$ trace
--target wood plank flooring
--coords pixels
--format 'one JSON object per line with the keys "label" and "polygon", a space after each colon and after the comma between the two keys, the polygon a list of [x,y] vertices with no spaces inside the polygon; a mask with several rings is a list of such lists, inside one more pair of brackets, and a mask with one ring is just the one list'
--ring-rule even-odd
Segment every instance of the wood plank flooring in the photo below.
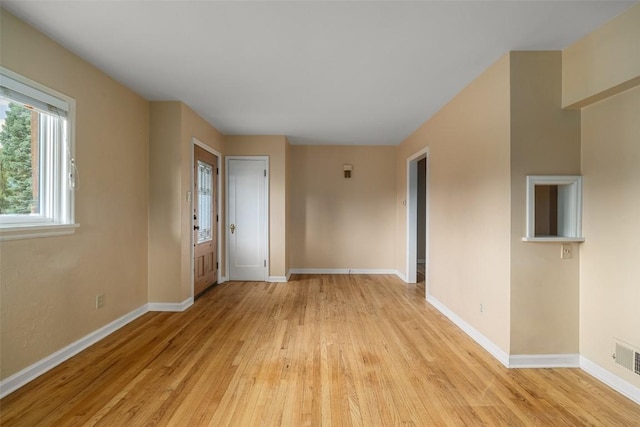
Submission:
{"label": "wood plank flooring", "polygon": [[578,369],[507,370],[424,300],[424,286],[406,285],[394,276],[319,276],[293,276],[289,283],[228,282],[213,288],[184,313],[149,313],[0,401],[0,425],[5,426],[147,426],[562,426],[640,426],[640,407]]}

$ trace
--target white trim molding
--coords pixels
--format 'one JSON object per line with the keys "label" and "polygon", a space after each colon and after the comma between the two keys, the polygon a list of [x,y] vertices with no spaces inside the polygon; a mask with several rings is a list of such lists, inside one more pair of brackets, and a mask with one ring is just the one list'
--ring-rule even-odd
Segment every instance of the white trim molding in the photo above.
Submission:
{"label": "white trim molding", "polygon": [[464,332],[468,335],[506,367],[509,367],[509,355],[501,349],[489,339],[470,325],[456,314],[439,301],[430,295],[426,298],[428,302],[449,319]]}
{"label": "white trim molding", "polygon": [[75,229],[79,227],[79,224],[57,224],[53,225],[39,225],[8,228],[4,228],[0,227],[0,241],[18,240],[21,239],[50,237],[72,235],[75,233]]}
{"label": "white trim molding", "polygon": [[155,312],[182,312],[192,306],[194,302],[194,298],[190,297],[181,303],[147,303],[148,311]]}
{"label": "white trim molding", "polygon": [[148,312],[147,303],[104,326],[46,357],[5,379],[0,382],[0,398],[2,398],[69,359],[129,323]]}
{"label": "white trim molding", "polygon": [[580,368],[604,384],[633,401],[640,406],[640,388],[628,382],[583,356],[580,356],[579,360]]}
{"label": "white trim molding", "polygon": [[267,282],[280,283],[284,283],[288,282],[288,276],[268,276],[267,281]]}
{"label": "white trim molding", "polygon": [[580,368],[580,354],[534,354],[532,355],[509,355],[509,368]]}
{"label": "white trim molding", "polygon": [[[521,240],[529,242],[583,242],[582,231],[582,176],[578,175],[527,175],[526,180],[526,236]],[[552,185],[558,187],[557,236],[542,236],[536,237],[535,230],[535,211],[535,187]]]}
{"label": "white trim molding", "polygon": [[329,269],[291,269],[289,274],[340,274],[344,275],[355,274],[359,275],[362,274],[384,274],[397,275],[398,271],[394,269]]}

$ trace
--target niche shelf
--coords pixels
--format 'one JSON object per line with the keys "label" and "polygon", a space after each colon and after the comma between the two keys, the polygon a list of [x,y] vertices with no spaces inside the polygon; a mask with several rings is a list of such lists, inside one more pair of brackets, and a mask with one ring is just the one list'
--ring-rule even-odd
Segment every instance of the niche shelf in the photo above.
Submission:
{"label": "niche shelf", "polygon": [[583,242],[584,238],[581,233],[582,195],[582,177],[574,175],[570,176],[556,175],[531,175],[527,177],[526,200],[527,205],[526,214],[526,235],[521,240],[529,242]]}

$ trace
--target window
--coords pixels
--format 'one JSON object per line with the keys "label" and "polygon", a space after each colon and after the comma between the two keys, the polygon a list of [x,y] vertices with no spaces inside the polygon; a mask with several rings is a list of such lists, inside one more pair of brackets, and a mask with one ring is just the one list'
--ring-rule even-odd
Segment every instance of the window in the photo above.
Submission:
{"label": "window", "polygon": [[0,240],[4,240],[72,234],[74,230],[73,193],[76,181],[75,162],[73,158],[73,123],[74,101],[43,86],[8,70],[0,66]]}
{"label": "window", "polygon": [[581,242],[585,239],[581,236],[582,176],[527,176],[527,226],[526,235],[522,240],[529,241],[550,242],[554,241],[575,242]]}
{"label": "window", "polygon": [[198,180],[197,184],[198,210],[199,216],[198,220],[199,228],[197,242],[199,244],[211,241],[213,237],[213,224],[212,217],[213,195],[212,189],[213,185],[213,167],[210,165],[198,160]]}

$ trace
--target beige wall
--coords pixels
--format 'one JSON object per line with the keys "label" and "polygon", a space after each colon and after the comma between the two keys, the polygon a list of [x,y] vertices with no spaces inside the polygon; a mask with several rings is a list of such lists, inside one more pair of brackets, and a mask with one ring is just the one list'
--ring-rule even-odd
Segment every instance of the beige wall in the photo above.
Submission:
{"label": "beige wall", "polygon": [[560,108],[562,56],[560,52],[512,52],[501,59],[473,82],[398,147],[398,226],[397,230],[398,250],[397,268],[403,272],[406,261],[406,209],[402,203],[406,197],[406,160],[426,145],[429,149],[429,293],[509,354],[545,354],[576,353],[578,349],[578,323],[579,257],[561,261],[559,244],[521,242],[525,231],[526,176],[533,174],[580,174],[580,114],[576,111],[564,111]]}
{"label": "beige wall", "polygon": [[576,108],[583,107],[589,104],[640,84],[640,3],[567,48],[563,52],[563,89],[562,105]]}
{"label": "beige wall", "polygon": [[580,173],[580,112],[560,109],[562,88],[561,76],[562,62],[561,52],[527,52],[511,52],[511,255],[511,354],[574,354],[578,352],[579,245],[573,243],[573,259],[560,259],[560,243],[535,243],[522,241],[526,227],[526,175],[572,175]]}
{"label": "beige wall", "polygon": [[179,143],[181,134],[181,102],[150,102],[149,134],[149,227],[148,250],[148,300],[152,302],[181,302],[180,284],[181,280],[181,206],[182,202],[181,191],[181,148]]}
{"label": "beige wall", "polygon": [[[293,146],[291,166],[292,181],[291,196],[291,267],[301,269],[393,269],[395,245],[394,231],[395,217],[394,203],[395,197],[395,176],[394,147],[332,146]],[[353,164],[352,178],[344,179],[343,164]]]}
{"label": "beige wall", "polygon": [[[192,210],[191,201],[187,199],[187,192],[191,191],[193,137],[222,154],[224,147],[223,135],[183,103],[176,101],[150,102],[149,130],[150,134],[149,176],[149,251],[148,272],[149,276],[148,297],[150,302],[180,303],[192,296],[192,270],[191,266],[192,224],[191,220]],[[224,275],[224,262],[220,262],[219,277]],[[222,212],[225,198],[221,197]],[[221,237],[224,249],[224,236]],[[221,175],[225,170],[220,167]]]}
{"label": "beige wall", "polygon": [[[406,199],[407,159],[425,147],[429,147],[429,272],[428,283],[429,293],[507,353],[510,346],[510,194],[510,70],[509,55],[505,55],[468,86],[398,147],[396,152],[397,190],[396,268],[404,273],[406,262],[406,209],[402,202]],[[480,304],[484,305],[484,312],[480,313]]]}
{"label": "beige wall", "polygon": [[614,351],[614,339],[619,339],[640,349],[640,286],[640,268],[637,263],[640,208],[640,143],[640,88],[636,87],[640,82],[640,4],[629,10],[563,51],[563,101],[565,105],[577,102],[574,106],[584,107],[581,112],[581,170],[583,177],[583,232],[585,240],[580,249],[580,321],[579,332],[580,354],[605,369],[640,388],[640,377],[616,366],[611,356]]}
{"label": "beige wall", "polygon": [[640,269],[638,263],[640,227],[640,119],[640,88],[634,88],[588,107],[582,111],[582,170],[584,178],[584,208],[583,227],[586,240],[581,247],[580,320],[580,351],[582,355],[640,388],[640,377],[618,367],[612,359],[614,337],[620,339],[640,349]]}
{"label": "beige wall", "polygon": [[287,266],[287,234],[286,217],[287,213],[286,198],[287,187],[286,171],[288,143],[287,138],[283,136],[228,136],[224,137],[225,145],[225,155],[250,156],[269,156],[269,162],[269,273],[270,277],[284,277],[288,273]]}
{"label": "beige wall", "polygon": [[[0,14],[0,64],[9,69],[76,99],[76,156],[79,173],[79,185],[76,195],[76,220],[80,225],[75,235],[4,242],[0,243],[0,304],[1,378],[5,378],[28,366],[129,312],[147,303],[147,273],[148,103],[143,99],[51,40],[3,10]],[[96,294],[105,294],[105,308],[95,310]]]}

